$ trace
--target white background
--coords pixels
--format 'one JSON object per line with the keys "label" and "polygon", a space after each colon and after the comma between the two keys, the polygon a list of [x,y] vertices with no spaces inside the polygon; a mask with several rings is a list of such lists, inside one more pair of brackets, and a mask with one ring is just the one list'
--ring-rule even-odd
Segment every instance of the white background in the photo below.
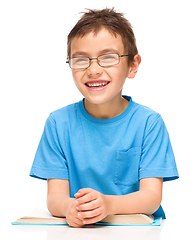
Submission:
{"label": "white background", "polygon": [[192,174],[193,170],[194,130],[194,106],[193,93],[194,87],[193,59],[194,49],[193,45],[194,41],[193,26],[194,22],[193,11],[193,1],[165,0],[161,1],[153,0],[104,1],[100,0],[96,1],[36,0],[1,0],[0,5],[0,128],[0,195],[1,216],[7,224],[19,217],[24,215],[35,207],[46,208],[46,182],[28,177],[30,170],[46,119],[51,112],[68,104],[78,101],[83,98],[74,85],[69,67],[66,63],[66,40],[69,32],[80,17],[79,12],[83,12],[85,8],[101,8],[114,6],[117,11],[126,13],[126,17],[132,24],[137,40],[138,49],[142,59],[138,74],[134,80],[127,80],[122,93],[132,96],[133,100],[139,103],[150,107],[161,114],[169,132],[180,176],[179,180],[164,183],[163,200],[162,204],[168,218],[176,218],[181,215],[193,213],[193,179]]}

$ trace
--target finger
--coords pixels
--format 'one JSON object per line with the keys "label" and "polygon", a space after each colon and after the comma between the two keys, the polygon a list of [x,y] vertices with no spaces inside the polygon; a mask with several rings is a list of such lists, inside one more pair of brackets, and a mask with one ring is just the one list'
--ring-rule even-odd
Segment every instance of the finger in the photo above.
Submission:
{"label": "finger", "polygon": [[85,203],[80,205],[77,205],[76,208],[78,211],[87,211],[95,209],[99,207],[100,207],[98,203],[98,199],[94,200],[90,202]]}
{"label": "finger", "polygon": [[79,218],[84,220],[88,218],[93,218],[101,214],[102,212],[101,213],[100,208],[95,209],[90,211],[78,212],[78,216]]}
{"label": "finger", "polygon": [[77,206],[80,205],[87,203],[88,203],[97,199],[97,196],[95,192],[91,192],[81,197],[76,200],[76,204]]}
{"label": "finger", "polygon": [[75,225],[79,226],[83,226],[84,224],[83,223],[83,219],[79,218],[78,215],[76,216],[71,216],[67,218],[67,223],[71,226],[77,226]]}
{"label": "finger", "polygon": [[94,224],[102,220],[104,218],[101,214],[97,216],[92,218],[85,219],[83,220],[83,224],[86,224],[84,225],[89,224]]}
{"label": "finger", "polygon": [[69,226],[77,228],[81,228],[84,224],[83,221],[78,221],[74,220],[74,221],[68,223]]}
{"label": "finger", "polygon": [[74,196],[77,198],[78,198],[87,194],[91,192],[92,191],[94,191],[90,188],[82,188],[84,189],[80,189]]}

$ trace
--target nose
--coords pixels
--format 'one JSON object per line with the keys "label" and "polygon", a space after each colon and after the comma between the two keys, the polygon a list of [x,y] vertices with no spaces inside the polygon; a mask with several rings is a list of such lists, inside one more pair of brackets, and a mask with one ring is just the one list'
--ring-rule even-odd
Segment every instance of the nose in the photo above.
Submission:
{"label": "nose", "polygon": [[94,59],[91,59],[91,63],[89,67],[88,69],[87,67],[87,70],[88,76],[92,76],[93,77],[101,75],[103,71],[102,67],[98,64],[98,62],[96,58],[92,58]]}

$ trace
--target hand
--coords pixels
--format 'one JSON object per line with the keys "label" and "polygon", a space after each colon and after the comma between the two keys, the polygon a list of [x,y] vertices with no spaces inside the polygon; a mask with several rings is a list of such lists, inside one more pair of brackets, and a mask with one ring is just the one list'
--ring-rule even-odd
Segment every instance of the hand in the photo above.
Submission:
{"label": "hand", "polygon": [[66,213],[66,219],[69,226],[74,227],[80,228],[84,225],[83,220],[78,217],[78,210],[76,208],[76,200],[74,199],[70,204],[68,209]]}
{"label": "hand", "polygon": [[74,195],[76,198],[76,208],[78,212],[78,218],[83,220],[83,224],[93,224],[99,221],[100,221],[108,215],[108,210],[109,212],[108,206],[109,206],[106,195],[104,195],[101,193],[92,189],[88,188],[83,188],[85,189],[81,189]]}

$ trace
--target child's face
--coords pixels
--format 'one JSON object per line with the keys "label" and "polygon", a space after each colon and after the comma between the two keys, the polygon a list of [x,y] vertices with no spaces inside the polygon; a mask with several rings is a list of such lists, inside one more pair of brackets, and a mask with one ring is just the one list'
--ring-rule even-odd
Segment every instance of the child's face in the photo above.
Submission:
{"label": "child's face", "polygon": [[[88,102],[95,104],[102,104],[108,102],[112,100],[116,97],[121,98],[121,92],[126,79],[130,74],[130,68],[128,64],[128,57],[120,57],[120,64],[109,67],[103,67],[99,66],[97,60],[92,60],[90,67],[86,69],[72,70],[73,77],[76,85],[79,90],[83,95]],[[83,57],[96,58],[100,55],[108,53],[118,53],[118,55],[122,55],[127,54],[124,50],[123,42],[120,36],[115,37],[109,33],[106,29],[101,29],[97,35],[94,35],[92,32],[86,35],[82,38],[74,38],[72,42],[71,49],[72,57]]]}

